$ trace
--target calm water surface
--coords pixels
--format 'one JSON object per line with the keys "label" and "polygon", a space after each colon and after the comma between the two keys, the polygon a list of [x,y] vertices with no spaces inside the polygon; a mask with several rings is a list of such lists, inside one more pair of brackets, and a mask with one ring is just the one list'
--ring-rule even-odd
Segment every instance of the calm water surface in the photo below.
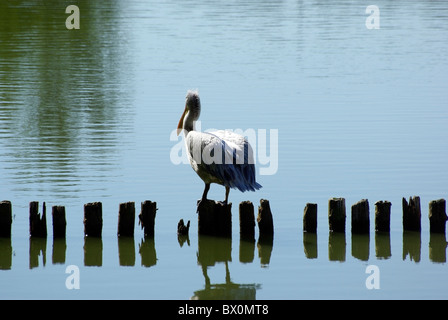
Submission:
{"label": "calm water surface", "polygon": [[[380,14],[380,29],[366,29],[366,4],[349,1],[268,1],[203,2],[199,1],[27,1],[11,0],[0,3],[0,198],[13,203],[12,239],[0,239],[0,299],[18,298],[197,299],[406,298],[447,298],[446,236],[429,234],[428,201],[448,197],[448,86],[448,6],[445,1],[376,1]],[[201,129],[252,130],[257,133],[255,143],[257,168],[278,168],[268,176],[257,171],[257,179],[264,187],[256,193],[230,192],[233,209],[233,238],[217,239],[197,235],[196,201],[203,192],[203,183],[187,164],[173,164],[172,150],[182,139],[171,137],[183,110],[186,90],[198,88],[202,99]],[[258,229],[254,243],[239,240],[238,203],[249,199],[257,206],[261,198],[269,199],[274,218],[275,235],[272,243],[258,243]],[[155,239],[145,239],[138,225],[133,239],[117,238],[118,204],[127,201],[136,201],[137,214],[144,199],[158,202]],[[48,207],[65,204],[67,213],[67,240],[53,240],[50,209],[47,240],[29,238],[28,206],[30,201],[45,201]],[[403,232],[401,222],[401,198],[417,195],[422,199],[422,233]],[[83,238],[83,204],[95,201],[103,201],[103,236],[100,240]],[[367,236],[351,236],[350,206],[364,197],[370,201],[371,233]],[[345,197],[347,208],[346,234],[328,233],[328,198]],[[379,200],[392,201],[391,234],[374,234],[374,203]],[[318,235],[302,234],[302,214],[306,202],[318,203]],[[74,3],[80,8],[80,30],[67,30],[65,7]],[[366,266],[377,265],[381,273],[379,291],[366,289]],[[67,290],[66,284],[68,265],[80,268],[80,290]],[[177,239],[176,226],[181,218],[192,222],[189,239]],[[223,200],[224,188],[213,184],[208,197]],[[266,130],[267,151],[263,149],[262,130]],[[278,129],[278,140],[271,134]]]}

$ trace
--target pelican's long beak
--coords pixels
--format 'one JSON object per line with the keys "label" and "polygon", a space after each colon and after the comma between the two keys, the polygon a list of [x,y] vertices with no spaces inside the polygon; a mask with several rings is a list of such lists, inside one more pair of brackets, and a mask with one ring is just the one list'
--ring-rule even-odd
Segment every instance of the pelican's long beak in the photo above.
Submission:
{"label": "pelican's long beak", "polygon": [[182,131],[183,130],[184,118],[187,112],[187,108],[186,107],[182,115],[178,124],[177,131],[177,135],[179,135]]}

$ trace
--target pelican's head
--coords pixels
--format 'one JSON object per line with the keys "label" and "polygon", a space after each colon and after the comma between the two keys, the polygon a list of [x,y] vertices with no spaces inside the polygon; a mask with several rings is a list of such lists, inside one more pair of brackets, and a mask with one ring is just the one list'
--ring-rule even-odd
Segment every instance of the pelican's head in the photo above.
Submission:
{"label": "pelican's head", "polygon": [[178,124],[177,131],[178,136],[183,129],[190,131],[194,129],[194,122],[199,119],[201,107],[199,95],[197,90],[190,90],[187,92],[186,99],[185,108],[183,113]]}

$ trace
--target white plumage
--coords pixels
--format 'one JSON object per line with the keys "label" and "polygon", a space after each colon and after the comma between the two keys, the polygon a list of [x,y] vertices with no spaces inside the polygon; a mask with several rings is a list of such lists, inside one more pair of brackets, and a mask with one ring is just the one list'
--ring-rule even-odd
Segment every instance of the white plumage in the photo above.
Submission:
{"label": "white plumage", "polygon": [[230,188],[235,188],[241,191],[254,191],[263,187],[255,181],[255,168],[252,148],[246,139],[241,135],[228,131],[220,130],[212,132],[199,132],[195,131],[195,122],[199,117],[201,108],[199,96],[197,91],[187,91],[186,103],[184,112],[178,124],[178,134],[184,129],[187,154],[191,165],[194,170],[205,183],[205,187],[202,200],[205,200],[211,183],[216,183],[225,186],[226,192],[224,203],[227,203]]}

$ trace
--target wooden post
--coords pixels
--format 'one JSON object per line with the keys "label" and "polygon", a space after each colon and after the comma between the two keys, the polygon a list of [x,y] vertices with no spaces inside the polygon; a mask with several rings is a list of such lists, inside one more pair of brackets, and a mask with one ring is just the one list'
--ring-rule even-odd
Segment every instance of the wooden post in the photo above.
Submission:
{"label": "wooden post", "polygon": [[313,203],[307,203],[304,209],[303,220],[303,231],[305,232],[316,233],[317,229],[317,204]]}
{"label": "wooden post", "polygon": [[102,237],[102,227],[103,223],[102,216],[102,202],[94,202],[92,203],[88,203],[84,205],[84,232],[85,236],[92,237]]}
{"label": "wooden post", "polygon": [[198,201],[198,234],[203,235],[210,235],[222,237],[231,237],[232,229],[231,214],[231,210],[232,204],[225,204],[212,200],[208,200]]}
{"label": "wooden post", "polygon": [[147,200],[141,203],[141,212],[139,215],[139,224],[144,231],[144,236],[147,237],[154,237],[155,221],[156,214],[157,208],[157,204],[158,203]]}
{"label": "wooden post", "polygon": [[329,201],[329,214],[328,212],[329,220],[329,228],[331,232],[345,232],[346,209],[345,202],[345,198],[330,198]]}
{"label": "wooden post", "polygon": [[239,204],[239,211],[240,233],[240,239],[253,241],[255,238],[255,222],[254,207],[252,201],[244,201]]}
{"label": "wooden post", "polygon": [[369,208],[369,203],[367,199],[362,199],[362,200],[351,206],[351,229],[352,233],[365,234],[369,234],[370,229]]}
{"label": "wooden post", "polygon": [[134,237],[135,221],[135,203],[133,202],[120,203],[119,205],[118,228],[117,235],[121,236]]}
{"label": "wooden post", "polygon": [[0,237],[10,238],[11,236],[12,214],[12,206],[10,201],[0,201]]}
{"label": "wooden post", "polygon": [[448,218],[446,212],[446,202],[443,198],[438,200],[434,200],[429,202],[429,210],[430,232],[433,233],[441,233],[445,234],[445,228],[446,222]]}
{"label": "wooden post", "polygon": [[39,203],[36,201],[32,202],[31,201],[29,207],[30,209],[30,213],[29,217],[30,225],[30,236],[35,237],[46,237],[47,235],[46,216],[46,210],[45,201],[43,204],[43,211],[42,216],[38,213],[38,209]]}
{"label": "wooden post", "polygon": [[419,196],[410,197],[409,204],[404,197],[402,200],[403,212],[403,230],[416,231],[421,231],[421,215],[420,200]]}
{"label": "wooden post", "polygon": [[66,218],[65,207],[63,206],[53,206],[52,209],[53,232],[53,238],[65,238],[66,236]]}
{"label": "wooden post", "polygon": [[179,224],[178,222],[177,233],[179,235],[184,236],[189,234],[190,221],[189,219],[186,226],[183,219],[180,219]]}
{"label": "wooden post", "polygon": [[269,201],[265,199],[261,199],[260,201],[260,205],[258,208],[258,212],[257,221],[259,229],[259,238],[268,237],[272,237],[274,236],[274,232],[273,219],[270,207]]}
{"label": "wooden post", "polygon": [[388,201],[377,201],[375,204],[375,231],[380,232],[390,232],[390,217],[391,203]]}

